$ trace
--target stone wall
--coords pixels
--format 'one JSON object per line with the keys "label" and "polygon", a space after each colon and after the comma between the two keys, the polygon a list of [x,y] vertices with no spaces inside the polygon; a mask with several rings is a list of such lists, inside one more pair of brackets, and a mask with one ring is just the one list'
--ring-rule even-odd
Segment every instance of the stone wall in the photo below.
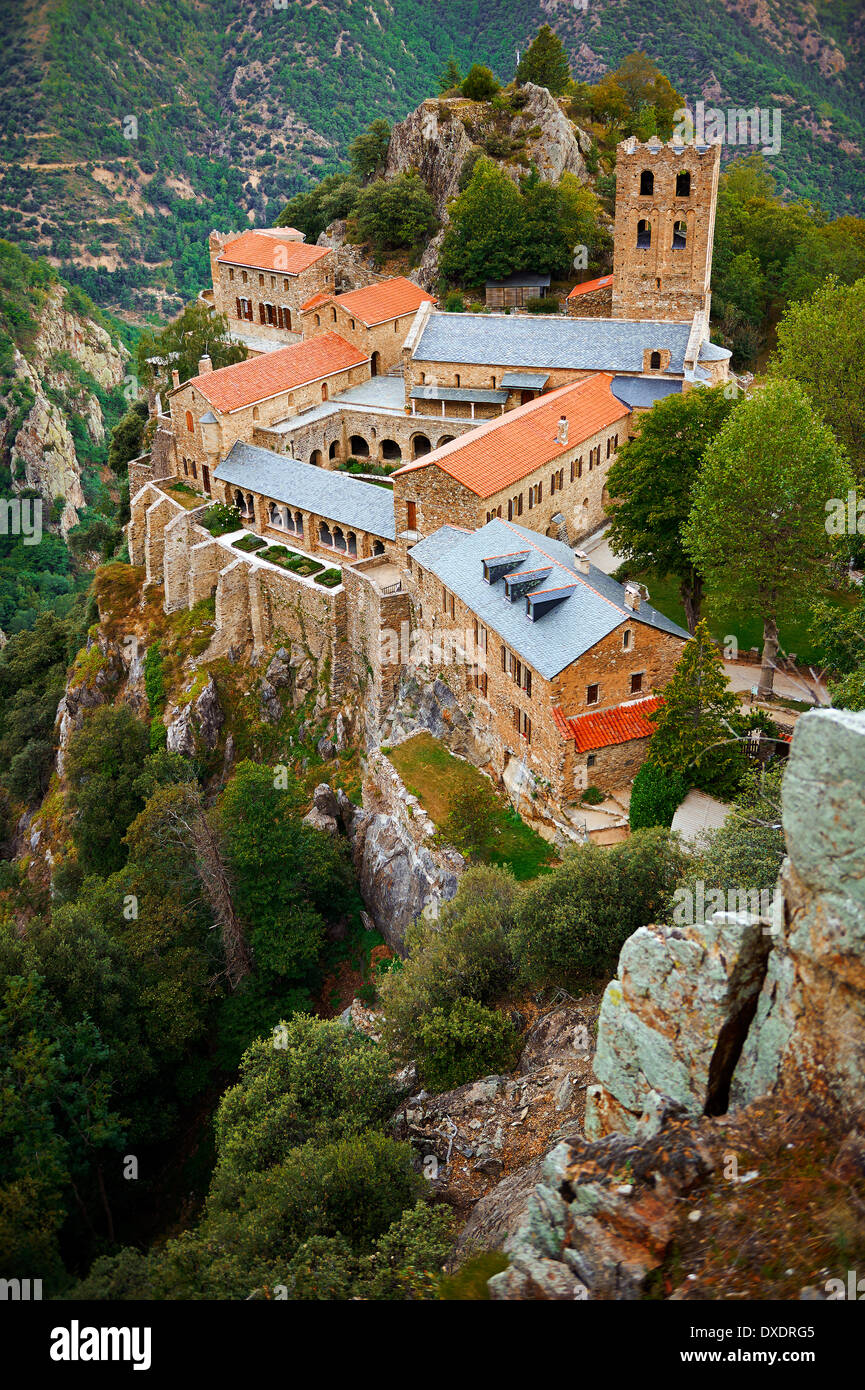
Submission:
{"label": "stone wall", "polygon": [[411,615],[409,597],[401,585],[396,593],[385,593],[384,590],[400,583],[391,563],[374,558],[360,561],[344,570],[347,620],[347,639],[352,658],[355,679],[362,694],[368,729],[377,729],[386,709],[396,700],[403,659],[401,645],[407,644]]}
{"label": "stone wall", "polygon": [[[227,238],[213,232],[209,240],[215,311],[225,315],[232,330],[270,341],[279,346],[297,341],[300,330],[300,308],[313,294],[330,290],[334,288],[334,267],[332,254],[324,255],[306,269],[295,275],[216,263]],[[288,329],[261,322],[260,305],[267,301],[284,308],[289,314]],[[252,318],[238,318],[237,298],[249,299],[252,304]]]}
{"label": "stone wall", "polygon": [[572,317],[580,317],[607,318],[612,317],[613,289],[612,285],[608,285],[602,288],[592,291],[588,291],[574,298],[568,298],[566,302],[566,313]]}
{"label": "stone wall", "polygon": [[[400,414],[352,407],[337,400],[326,411],[317,411],[313,419],[305,423],[302,415],[290,427],[274,430],[256,424],[251,442],[316,466],[335,468],[348,457],[396,466],[413,458],[417,447],[433,449],[471,429],[475,423],[470,420],[443,420],[437,416]],[[358,442],[362,441],[369,453],[364,453]]]}
{"label": "stone wall", "polygon": [[301,315],[300,322],[304,339],[334,330],[371,358],[377,353],[374,374],[385,374],[401,364],[403,345],[415,317],[416,310],[384,323],[369,325],[342,305],[330,302],[312,307]]}

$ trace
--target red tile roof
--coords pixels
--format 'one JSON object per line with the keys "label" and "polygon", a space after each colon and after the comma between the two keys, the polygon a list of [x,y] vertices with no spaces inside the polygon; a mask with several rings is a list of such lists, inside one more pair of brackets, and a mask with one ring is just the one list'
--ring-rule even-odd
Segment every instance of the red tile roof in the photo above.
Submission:
{"label": "red tile roof", "polygon": [[292,241],[250,229],[232,241],[227,242],[217,259],[218,263],[233,264],[290,275],[296,275],[330,252],[328,248]]}
{"label": "red tile roof", "polygon": [[[531,472],[567,452],[602,429],[628,416],[630,412],[611,392],[612,374],[597,373],[587,379],[558,388],[479,426],[460,437],[396,471],[394,478],[419,468],[435,465],[482,498],[489,497],[510,486]],[[558,420],[563,414],[569,422],[568,443],[564,446],[557,441]]]}
{"label": "red tile roof", "polygon": [[300,306],[300,312],[304,312],[316,306],[329,301],[334,298],[333,294],[326,291],[319,291],[314,294]]}
{"label": "red tile roof", "polygon": [[386,322],[414,312],[425,302],[435,303],[435,297],[422,289],[406,277],[394,277],[362,288],[338,295],[334,301],[368,325]]}
{"label": "red tile roof", "polygon": [[572,290],[567,297],[568,301],[574,299],[580,296],[606,287],[612,285],[613,281],[613,275],[608,275],[576,285]]}
{"label": "red tile roof", "polygon": [[655,732],[655,726],[647,717],[663,704],[662,696],[653,695],[605,710],[583,714],[575,717],[566,717],[558,707],[552,710],[554,720],[563,737],[574,741],[577,752],[586,752],[627,742],[631,740],[649,737]]}
{"label": "red tile roof", "polygon": [[193,385],[219,412],[228,413],[256,403],[305,384],[369,361],[369,357],[337,334],[332,332],[194,377],[177,390]]}

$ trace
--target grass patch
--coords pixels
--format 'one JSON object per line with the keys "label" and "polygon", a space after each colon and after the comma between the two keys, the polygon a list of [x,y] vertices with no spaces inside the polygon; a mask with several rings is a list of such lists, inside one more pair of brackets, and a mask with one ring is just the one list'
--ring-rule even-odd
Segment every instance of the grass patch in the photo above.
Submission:
{"label": "grass patch", "polygon": [[[666,617],[686,628],[685,614],[679,593],[679,582],[669,575],[662,579],[645,572],[637,572],[624,565],[616,573],[616,577],[624,576],[645,583],[649,589],[649,603]],[[758,616],[743,616],[734,620],[721,621],[712,613],[710,604],[705,604],[704,612],[712,637],[721,644],[730,633],[736,637],[741,655],[755,647],[762,652],[763,638],[763,624]],[[801,619],[779,624],[780,647],[784,653],[794,652],[798,660],[806,664],[822,664],[821,653],[808,632],[810,619],[806,617]],[[820,596],[840,612],[856,608],[861,600],[861,592],[841,592],[827,587]]]}
{"label": "grass patch", "polygon": [[[392,749],[388,755],[408,790],[417,797],[435,824],[442,827],[448,819],[453,793],[461,785],[484,780],[481,773],[470,764],[452,755],[442,743],[426,732],[412,738]],[[499,808],[495,817],[495,836],[492,847],[482,855],[483,861],[509,867],[519,881],[525,881],[536,877],[547,866],[554,855],[552,847],[523,821],[511,807],[499,799]]]}
{"label": "grass patch", "polygon": [[341,569],[326,569],[323,573],[315,575],[315,582],[329,588],[333,588],[339,585],[342,581]]}
{"label": "grass patch", "polygon": [[266,541],[260,537],[252,535],[246,535],[231,543],[233,547],[245,552],[253,552],[261,549],[267,545]]}

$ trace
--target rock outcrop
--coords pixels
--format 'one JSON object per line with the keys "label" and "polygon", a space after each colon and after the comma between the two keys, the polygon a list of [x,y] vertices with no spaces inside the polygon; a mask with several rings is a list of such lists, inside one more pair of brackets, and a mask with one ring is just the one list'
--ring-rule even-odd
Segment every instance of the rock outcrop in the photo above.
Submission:
{"label": "rock outcrop", "polygon": [[[63,537],[78,522],[78,511],[86,505],[81,482],[81,464],[65,417],[75,415],[82,419],[93,443],[103,442],[105,432],[100,401],[88,384],[88,377],[105,391],[116,387],[124,378],[128,353],[98,324],[69,309],[67,290],[56,284],[47,293],[36,332],[25,354],[15,349],[15,372],[10,391],[1,399],[6,411],[0,425],[0,452],[9,451],[14,490],[37,489],[47,505],[62,501],[59,523]],[[48,524],[47,513],[43,518],[43,530]]]}
{"label": "rock outcrop", "polygon": [[407,927],[419,916],[436,917],[442,903],[454,897],[466,861],[455,850],[434,844],[435,826],[416,799],[408,793],[394,767],[380,754],[374,754],[369,761],[364,787],[364,810],[353,821],[350,832],[354,863],[364,900],[376,926],[392,949],[401,952]]}

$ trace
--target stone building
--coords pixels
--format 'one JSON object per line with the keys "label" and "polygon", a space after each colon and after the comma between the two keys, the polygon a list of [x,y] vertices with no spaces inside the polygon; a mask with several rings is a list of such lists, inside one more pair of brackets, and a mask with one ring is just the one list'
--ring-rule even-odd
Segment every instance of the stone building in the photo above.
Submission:
{"label": "stone building", "polygon": [[359,350],[333,332],[310,341],[297,343],[233,365],[213,370],[208,358],[201,358],[199,375],[173,388],[168,397],[177,473],[201,483],[204,492],[209,495],[214,468],[238,440],[252,441],[255,429],[272,427],[296,416],[299,412],[369,378],[369,359]]}
{"label": "stone building", "polygon": [[604,521],[605,481],[610,464],[629,435],[629,408],[612,392],[613,377],[603,373],[552,391],[485,423],[393,474],[396,534],[407,546],[449,524],[475,530],[496,516],[569,541],[595,530]]}
{"label": "stone building", "polygon": [[712,253],[720,160],[720,145],[665,144],[656,137],[642,144],[632,136],[617,147],[612,314],[615,319],[691,320],[697,311],[709,316]]}
{"label": "stone building", "polygon": [[566,312],[573,317],[588,317],[607,318],[611,316],[613,275],[607,275],[575,285],[568,295],[566,301]]}
{"label": "stone building", "polygon": [[211,301],[216,312],[226,316],[233,336],[246,342],[252,351],[259,352],[299,340],[301,330],[299,320],[301,307],[314,293],[335,289],[333,256],[328,248],[305,244],[302,233],[290,228],[253,229],[229,238],[215,231],[210,233],[209,246],[213,290]]}
{"label": "stone building", "polygon": [[436,312],[429,305],[420,307],[405,344],[403,366],[407,408],[416,409],[418,401],[439,402],[443,417],[485,418],[504,413],[546,391],[603,372],[619,377],[637,377],[683,385],[712,384],[728,377],[730,352],[711,343],[706,312],[697,310],[685,321],[533,315],[455,314]]}
{"label": "stone building", "polygon": [[435,298],[406,277],[394,277],[340,294],[316,293],[301,307],[300,324],[304,338],[331,331],[336,332],[360,349],[370,358],[372,376],[387,373],[401,364],[403,345],[418,309],[422,303],[435,304]]}
{"label": "stone building", "polygon": [[239,441],[215,470],[213,488],[215,497],[239,509],[243,526],[270,541],[297,548],[335,563],[385,554],[385,543],[394,541],[393,497],[389,488],[382,488],[339,472],[331,472]]}
{"label": "stone building", "polygon": [[619,584],[565,544],[497,518],[474,532],[447,524],[409,549],[405,582],[413,604],[413,625],[423,633],[428,664],[443,675],[476,728],[489,736],[492,767],[512,792],[533,776],[550,785],[554,799],[563,808],[574,804],[589,783],[611,792],[630,783],[643,760],[651,728],[646,716],[658,705],[654,693],[668,682],[689,635],[643,600],[639,586]]}

